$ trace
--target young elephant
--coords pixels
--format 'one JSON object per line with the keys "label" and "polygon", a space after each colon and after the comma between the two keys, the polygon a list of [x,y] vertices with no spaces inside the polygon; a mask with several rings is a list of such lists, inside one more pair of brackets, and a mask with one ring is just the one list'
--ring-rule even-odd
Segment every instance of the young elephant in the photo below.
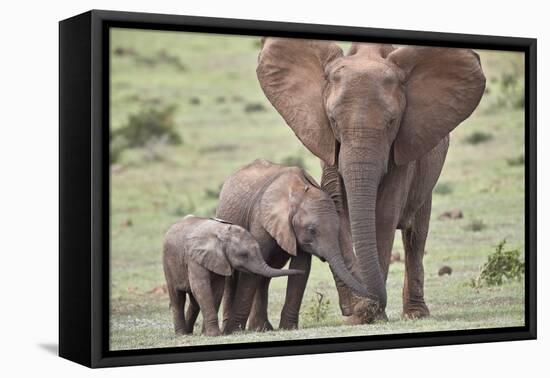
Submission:
{"label": "young elephant", "polygon": [[[258,160],[240,169],[227,179],[223,185],[217,210],[217,216],[242,226],[251,232],[260,245],[263,258],[272,266],[282,268],[291,258],[290,267],[305,271],[305,275],[289,277],[284,307],[281,313],[279,328],[288,329],[297,328],[299,311],[309,273],[312,255],[318,256],[322,261],[327,261],[334,275],[357,294],[367,297],[367,291],[345,266],[339,243],[339,218],[333,201],[328,194],[321,190],[317,183],[300,168],[277,165],[264,160]],[[264,279],[244,273],[240,273],[228,281],[224,298],[224,333],[230,333],[237,329],[244,329],[248,320],[248,329],[261,330],[274,329],[267,318],[268,294],[269,279]]]}
{"label": "young elephant", "polygon": [[[252,274],[256,274],[266,277],[274,277],[301,274],[299,270],[283,270],[270,268],[262,258],[257,241],[242,227],[217,219],[204,218],[188,215],[169,229],[164,240],[163,263],[176,334],[191,334],[199,311],[202,311],[204,321],[203,326],[204,333],[209,336],[218,336],[220,332],[217,315],[224,289],[224,279],[232,274],[232,268]],[[187,293],[190,300],[186,315],[183,314]]]}

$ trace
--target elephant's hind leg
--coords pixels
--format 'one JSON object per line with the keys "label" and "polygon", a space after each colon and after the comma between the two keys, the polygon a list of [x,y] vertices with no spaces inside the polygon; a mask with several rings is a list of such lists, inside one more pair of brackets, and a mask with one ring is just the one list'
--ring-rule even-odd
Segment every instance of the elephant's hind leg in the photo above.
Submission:
{"label": "elephant's hind leg", "polygon": [[193,332],[195,323],[199,313],[200,309],[199,305],[196,300],[192,293],[189,293],[189,305],[188,305],[185,317],[186,321],[186,330],[188,334],[192,334]]}
{"label": "elephant's hind leg", "polygon": [[173,287],[174,286],[169,286],[168,291],[170,299],[170,304],[172,312],[175,332],[176,334],[181,335],[186,334],[187,332],[185,316],[185,312],[186,293]]}
{"label": "elephant's hind leg", "polygon": [[402,238],[405,251],[405,275],[403,291],[403,316],[407,318],[419,318],[429,316],[429,310],[424,301],[424,276],[423,259],[426,240],[428,233],[431,210],[431,196],[422,207],[417,212],[411,226],[402,230]]}
{"label": "elephant's hind leg", "polygon": [[258,288],[255,295],[253,304],[248,322],[248,326],[249,330],[260,331],[269,331],[273,330],[273,326],[271,324],[268,319],[268,315],[267,311],[268,307],[268,295],[270,280],[269,278],[262,277],[259,283]]}

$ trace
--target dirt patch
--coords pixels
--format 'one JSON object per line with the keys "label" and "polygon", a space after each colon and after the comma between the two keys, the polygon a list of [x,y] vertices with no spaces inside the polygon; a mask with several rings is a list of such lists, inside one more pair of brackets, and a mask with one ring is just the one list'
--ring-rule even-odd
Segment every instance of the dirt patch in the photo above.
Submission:
{"label": "dirt patch", "polygon": [[451,209],[453,210],[446,211],[441,214],[438,218],[440,220],[448,220],[461,219],[464,217],[463,212],[459,209]]}
{"label": "dirt patch", "polygon": [[390,259],[390,263],[401,262],[402,262],[401,257],[401,256],[400,252],[396,251],[392,251]]}
{"label": "dirt patch", "polygon": [[157,286],[156,286],[146,292],[147,294],[158,295],[162,295],[167,294],[167,286],[166,284],[162,284]]}
{"label": "dirt patch", "polygon": [[449,266],[445,266],[447,265],[443,266],[439,269],[438,274],[439,276],[450,275],[452,274],[452,268]]}
{"label": "dirt patch", "polygon": [[260,103],[249,103],[245,106],[244,110],[246,113],[261,112],[266,111],[266,109],[264,105]]}
{"label": "dirt patch", "polygon": [[237,149],[238,147],[237,145],[233,144],[215,144],[217,145],[206,146],[199,149],[200,154],[201,153],[214,153],[227,152],[231,152]]}
{"label": "dirt patch", "polygon": [[134,56],[136,55],[136,51],[132,48],[118,47],[114,49],[114,55],[119,56]]}

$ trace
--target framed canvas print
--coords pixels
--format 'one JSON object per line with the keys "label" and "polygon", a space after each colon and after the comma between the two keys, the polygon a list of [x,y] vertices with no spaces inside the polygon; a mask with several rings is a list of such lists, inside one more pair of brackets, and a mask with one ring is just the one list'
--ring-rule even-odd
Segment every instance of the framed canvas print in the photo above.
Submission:
{"label": "framed canvas print", "polygon": [[534,39],[102,11],[94,10],[60,22],[60,356],[91,367],[99,367],[529,339],[536,338],[536,261],[535,228],[536,43]]}

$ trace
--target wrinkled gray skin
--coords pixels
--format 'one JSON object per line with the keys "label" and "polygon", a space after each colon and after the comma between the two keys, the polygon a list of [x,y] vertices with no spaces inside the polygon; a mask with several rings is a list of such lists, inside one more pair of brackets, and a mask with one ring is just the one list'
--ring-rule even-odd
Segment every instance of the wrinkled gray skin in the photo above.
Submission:
{"label": "wrinkled gray skin", "polygon": [[[218,220],[190,216],[184,218],[169,229],[164,239],[163,264],[174,324],[176,334],[191,334],[199,311],[203,313],[203,332],[208,336],[217,336],[221,334],[217,316],[224,289],[225,277],[231,276],[233,268],[254,276],[275,277],[299,274],[304,273],[297,270],[283,270],[270,268],[263,259],[257,241],[242,227]],[[184,311],[187,293],[191,302],[185,315]]]}
{"label": "wrinkled gray skin", "polygon": [[[334,203],[328,195],[322,191],[316,182],[300,168],[277,165],[264,160],[257,160],[240,169],[226,180],[221,191],[217,212],[217,216],[242,226],[249,230],[258,242],[264,259],[273,267],[283,267],[290,258],[290,268],[303,270],[305,275],[289,277],[285,301],[281,314],[279,328],[293,329],[298,327],[298,315],[308,277],[312,254],[328,262],[333,273],[350,288],[361,295],[366,295],[365,287],[346,268],[338,242],[339,224],[338,216]],[[230,333],[238,329],[244,329],[248,318],[249,329],[258,330],[269,330],[273,328],[267,317],[267,307],[269,279],[241,273],[228,283],[224,300],[224,333]],[[254,305],[250,319],[249,314],[254,300]]]}
{"label": "wrinkled gray skin", "polygon": [[362,299],[355,298],[337,281],[343,315],[355,315],[352,321],[364,323],[385,317],[387,276],[395,229],[402,229],[405,252],[405,276],[403,292],[403,316],[415,318],[430,314],[424,300],[423,257],[431,210],[432,191],[439,177],[448,148],[450,132],[474,111],[485,89],[485,79],[477,54],[472,50],[410,46],[395,48],[389,45],[353,43],[347,55],[333,42],[293,39],[264,38],[258,62],[257,75],[264,93],[304,145],[321,160],[323,169],[322,186],[334,200],[341,219],[340,241],[347,265],[356,272],[367,287],[368,295]]}

